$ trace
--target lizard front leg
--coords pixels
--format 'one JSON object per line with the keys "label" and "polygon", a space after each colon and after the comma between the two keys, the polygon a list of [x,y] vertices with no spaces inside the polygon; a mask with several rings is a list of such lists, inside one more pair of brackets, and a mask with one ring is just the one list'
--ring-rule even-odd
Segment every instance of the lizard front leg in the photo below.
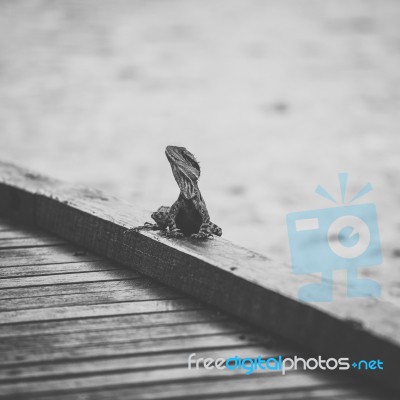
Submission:
{"label": "lizard front leg", "polygon": [[182,205],[182,201],[179,197],[178,199],[171,207],[168,214],[168,218],[167,222],[169,231],[167,233],[166,231],[166,236],[172,238],[179,238],[184,236],[182,232],[177,228],[176,223],[176,218]]}
{"label": "lizard front leg", "polygon": [[133,232],[137,232],[141,230],[159,230],[163,232],[167,231],[168,218],[170,207],[166,206],[160,206],[157,211],[153,212],[151,215],[152,218],[155,222],[155,224],[147,222],[142,226],[140,226],[130,229],[128,229],[125,233]]}
{"label": "lizard front leg", "polygon": [[205,240],[213,237],[212,229],[212,225],[213,225],[210,220],[206,205],[204,201],[200,199],[195,199],[193,203],[196,209],[200,214],[202,219],[202,223],[200,227],[199,232],[191,235],[192,238],[196,239]]}
{"label": "lizard front leg", "polygon": [[212,234],[219,236],[222,236],[222,229],[217,225],[210,221],[210,227]]}

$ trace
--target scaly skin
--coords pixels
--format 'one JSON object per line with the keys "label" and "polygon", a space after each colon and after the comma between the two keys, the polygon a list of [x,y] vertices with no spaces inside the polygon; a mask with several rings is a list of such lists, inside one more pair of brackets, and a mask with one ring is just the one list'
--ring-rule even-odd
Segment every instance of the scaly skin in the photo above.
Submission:
{"label": "scaly skin", "polygon": [[178,198],[171,207],[161,206],[157,211],[152,213],[151,217],[155,222],[155,224],[147,223],[139,227],[133,228],[134,231],[145,229],[160,230],[168,237],[178,238],[187,235],[195,239],[203,240],[213,238],[213,235],[221,236],[222,232],[221,228],[211,222],[205,202],[202,196],[197,183],[200,175],[200,168],[199,164],[193,155],[183,147],[171,146],[167,146],[165,153],[170,163],[173,174],[180,189],[180,194]]}

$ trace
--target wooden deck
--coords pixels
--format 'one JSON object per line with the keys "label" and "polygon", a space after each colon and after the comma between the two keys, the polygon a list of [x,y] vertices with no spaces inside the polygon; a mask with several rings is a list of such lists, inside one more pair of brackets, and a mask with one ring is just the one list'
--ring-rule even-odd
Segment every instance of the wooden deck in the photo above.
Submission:
{"label": "wooden deck", "polygon": [[[88,399],[218,398],[309,399],[389,399],[388,388],[399,390],[398,363],[400,351],[398,306],[376,299],[349,300],[344,297],[330,304],[306,304],[297,302],[297,289],[307,278],[294,276],[287,267],[219,238],[206,243],[195,243],[189,240],[169,240],[154,232],[143,232],[126,235],[126,228],[142,224],[149,216],[135,207],[95,190],[74,187],[8,164],[0,163],[0,235],[0,394],[3,398]],[[258,372],[247,376],[243,371],[188,369],[187,363],[190,353],[196,353],[196,357],[228,358],[236,355],[241,357],[302,356],[348,357],[352,360],[381,358],[385,364],[385,371],[347,371],[340,374],[311,371],[296,371],[283,376],[281,372]]]}
{"label": "wooden deck", "polygon": [[297,372],[282,376],[280,372],[255,373],[251,376],[226,370],[188,370],[187,365],[188,354],[196,353],[198,357],[264,356],[306,354],[299,348],[217,311],[179,292],[77,247],[44,232],[1,220],[0,225],[0,395],[11,398],[18,394],[23,398],[99,399],[212,398],[315,399],[326,398],[382,399],[382,395],[374,395],[366,385],[343,376],[310,372]]}

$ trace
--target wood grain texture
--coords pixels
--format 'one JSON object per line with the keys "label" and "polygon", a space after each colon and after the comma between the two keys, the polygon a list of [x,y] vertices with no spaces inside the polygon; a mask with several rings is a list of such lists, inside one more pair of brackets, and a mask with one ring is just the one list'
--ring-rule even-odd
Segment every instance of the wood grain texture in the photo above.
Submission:
{"label": "wood grain texture", "polygon": [[56,245],[48,247],[32,247],[11,249],[7,253],[7,257],[4,257],[4,252],[0,251],[0,268],[6,267],[17,266],[22,267],[30,265],[37,265],[72,262],[83,261],[91,261],[100,260],[99,256],[93,254],[79,249],[73,245],[66,244],[64,245]]}
{"label": "wood grain texture", "polygon": [[164,300],[158,300],[135,302],[122,302],[106,304],[88,305],[77,305],[66,307],[57,307],[4,311],[1,314],[1,319],[0,324],[15,323],[35,321],[41,321],[58,320],[74,318],[91,317],[113,315],[118,315],[166,311],[183,309],[195,307],[196,302],[190,299]]}
{"label": "wood grain texture", "polygon": [[127,279],[139,278],[141,276],[134,271],[115,270],[94,272],[85,272],[60,274],[43,276],[23,277],[22,278],[18,277],[11,279],[0,279],[0,294],[2,289],[22,287],[39,286],[46,286],[61,285],[75,283],[109,281]]}
{"label": "wood grain texture", "polygon": [[[194,351],[198,357],[229,357],[234,354],[243,357],[286,355],[308,356],[303,351],[268,333],[259,332],[252,326],[244,324],[189,298],[167,286],[110,262],[102,261],[86,261],[52,264],[3,267],[4,276],[0,282],[23,286],[0,289],[0,393],[6,393],[5,397],[39,398],[73,393],[80,398],[98,390],[115,390],[117,395],[125,387],[131,387],[139,399],[144,386],[146,395],[151,395],[153,385],[178,385],[181,397],[192,397],[191,389],[194,382],[208,387],[205,396],[224,396],[226,392],[218,393],[222,386],[229,387],[239,378],[247,381],[240,391],[249,398],[266,392],[258,389],[259,381],[243,374],[211,373],[203,369],[181,374],[182,369],[187,370],[187,356]],[[339,379],[335,376],[325,378],[313,373],[313,379],[307,381],[302,398],[308,398],[314,387],[334,388],[340,392],[348,377]],[[5,257],[24,251],[26,247],[9,248],[1,252]],[[267,373],[262,376],[267,381],[284,378],[277,373]],[[298,375],[300,388],[304,384],[302,375]],[[285,393],[286,389],[278,387],[273,390]],[[57,260],[57,251],[53,251],[53,258]],[[36,269],[44,269],[36,275]]]}
{"label": "wood grain texture", "polygon": [[42,247],[58,245],[62,245],[67,243],[66,241],[53,236],[42,236],[44,237],[16,238],[4,238],[0,240],[0,250],[16,248],[21,248]]}
{"label": "wood grain texture", "polygon": [[[77,274],[71,274],[74,278],[72,282],[77,281],[80,283],[71,283],[71,278],[56,280],[51,280],[47,279],[47,283],[54,282],[55,284],[42,285],[37,281],[28,281],[34,285],[28,285],[24,278],[20,278],[23,285],[21,287],[3,288],[0,292],[0,299],[34,298],[33,297],[42,296],[44,291],[50,296],[60,296],[66,294],[91,293],[106,291],[123,290],[131,290],[137,280],[150,282],[141,277],[137,277],[133,271],[131,276],[130,271],[125,271],[117,270],[112,276],[108,275],[100,274],[98,272],[90,273],[80,276]],[[4,285],[5,280],[0,281]],[[8,282],[13,282],[11,278]],[[57,281],[61,284],[56,285]]]}
{"label": "wood grain texture", "polygon": [[24,336],[43,334],[70,333],[75,332],[85,332],[109,329],[113,329],[117,326],[122,329],[139,326],[144,327],[185,323],[190,323],[204,321],[215,321],[226,320],[228,317],[220,312],[202,308],[198,305],[195,310],[190,310],[162,312],[156,312],[140,314],[115,315],[102,317],[80,318],[76,318],[68,320],[44,321],[39,321],[15,324],[5,324],[0,327],[0,337],[21,337],[22,341]]}
{"label": "wood grain texture", "polygon": [[[142,386],[142,391],[144,386],[151,386],[156,383],[161,384],[176,383],[180,383],[184,389],[187,397],[189,392],[186,387],[186,382],[193,380],[193,371],[187,369],[187,366],[182,368],[174,368],[144,371],[112,373],[104,375],[97,375],[64,379],[44,380],[38,385],[34,382],[25,381],[15,384],[5,384],[0,386],[4,394],[26,393],[25,394],[53,392],[55,395],[60,392],[75,391],[85,389],[97,389],[114,387],[119,386]],[[247,381],[247,385],[252,384],[253,390],[258,386],[259,381],[263,380],[269,382],[269,388],[280,389],[291,387],[300,387],[316,385],[320,386],[331,385],[332,381],[329,379],[324,380],[319,377],[312,376],[305,374],[290,374],[283,376],[276,373],[267,373],[274,376],[270,379],[261,373],[254,373],[250,378],[241,372],[233,374],[241,377],[243,382]],[[213,384],[214,379],[226,378],[225,384],[229,386],[232,376],[232,371],[222,370],[212,370],[200,369],[195,372],[198,380],[202,380],[204,386]],[[336,379],[336,384],[342,384],[341,379]]]}
{"label": "wood grain texture", "polygon": [[[185,367],[188,363],[188,353],[186,350],[180,351],[178,350],[171,353],[148,354],[143,356],[139,355],[128,355],[120,357],[106,358],[99,358],[64,361],[60,363],[22,364],[9,366],[5,366],[0,369],[0,383],[6,382],[17,382],[22,379],[45,378],[76,376],[78,370],[80,376],[97,373],[125,371],[129,370],[133,371],[143,369],[169,367]],[[198,351],[195,355],[199,358],[229,358],[234,354],[240,357],[259,357],[260,346],[238,346],[238,347],[203,350]],[[273,349],[264,348],[263,356],[277,356],[280,354],[290,355],[293,350],[283,346],[279,348],[275,345]],[[193,342],[197,339],[193,337]]]}
{"label": "wood grain texture", "polygon": [[[156,383],[176,381],[176,370],[187,369],[187,355],[194,351],[198,357],[228,357],[233,354],[245,357],[303,354],[269,334],[259,333],[252,327],[231,319],[219,312],[213,311],[164,285],[112,264],[113,269],[101,269],[95,272],[97,279],[105,278],[99,282],[66,283],[53,278],[64,277],[73,281],[80,275],[77,271],[63,274],[19,277],[7,275],[3,282],[23,281],[35,278],[34,286],[0,290],[4,295],[0,302],[0,392],[13,397],[50,394],[56,397],[60,394],[77,390],[77,394],[94,389],[93,383],[97,381],[96,389],[113,387],[118,390],[128,384],[134,387]],[[182,393],[191,393],[184,387],[194,381],[207,381],[211,376],[203,371],[193,371],[192,378],[187,374],[179,379]],[[89,269],[84,275],[97,265],[111,265],[109,262],[94,262],[51,264],[44,267],[59,266],[59,271],[72,265],[80,265]],[[24,311],[33,312],[33,321],[20,322]],[[38,266],[10,267],[29,274]],[[129,303],[128,314],[118,315],[121,303]],[[124,281],[114,281],[108,274],[123,275]],[[245,393],[250,394],[257,381],[252,380]],[[16,249],[8,248],[2,254],[15,254]],[[329,379],[330,385],[338,385],[337,379]],[[277,374],[266,374],[265,379],[275,378]],[[228,383],[235,375],[229,376],[225,373]],[[134,274],[134,278],[127,279],[126,274]],[[142,380],[144,376],[150,376],[150,381]],[[42,280],[41,285],[36,285],[38,278]],[[42,317],[55,319],[40,321]],[[171,303],[172,298],[182,300]],[[126,285],[114,287],[116,283]],[[212,381],[217,375],[211,374]],[[16,251],[24,251],[23,246]],[[318,379],[320,384],[326,383]]]}
{"label": "wood grain texture", "polygon": [[93,347],[103,345],[110,345],[118,343],[131,343],[133,351],[136,343],[152,340],[156,340],[172,338],[178,338],[195,337],[211,335],[236,334],[254,333],[251,328],[235,321],[222,321],[204,322],[196,323],[180,324],[150,327],[135,327],[122,329],[118,327],[101,331],[67,333],[26,337],[22,342],[20,338],[3,338],[0,347],[3,356],[6,360],[9,353],[14,353],[13,349],[17,346],[22,350],[26,359],[39,351],[46,349],[47,353],[72,350],[77,347]]}
{"label": "wood grain texture", "polygon": [[[143,224],[148,218],[148,214],[130,205],[91,189],[79,188],[35,174],[4,162],[0,167],[2,182],[0,186],[0,210],[3,215],[35,225],[64,239],[80,245],[95,253],[106,257],[226,311],[259,327],[276,333],[302,345],[319,354],[338,356],[346,355],[353,359],[383,359],[385,363],[385,373],[367,375],[399,390],[400,383],[396,378],[400,348],[399,309],[378,299],[354,299],[340,298],[331,303],[310,304],[300,303],[297,299],[298,288],[314,278],[293,275],[289,267],[276,262],[219,238],[213,241],[198,242],[187,239],[181,240],[169,240],[154,232],[142,232],[125,235],[126,228]],[[89,315],[89,310],[83,307],[77,315],[61,307],[53,315],[49,309],[24,312],[5,312],[6,322],[11,320],[22,322]],[[132,312],[128,303],[120,303],[117,308],[107,311],[108,305],[99,306],[97,315]],[[63,255],[70,261],[72,249],[60,245],[65,251]],[[42,253],[36,261],[45,263],[47,255]],[[15,256],[15,266],[22,260]],[[58,262],[66,262],[61,257]]]}
{"label": "wood grain texture", "polygon": [[17,298],[0,300],[0,311],[21,310],[54,307],[62,306],[66,307],[78,305],[102,304],[132,301],[140,301],[164,299],[171,299],[182,298],[184,295],[164,286],[157,284],[152,287],[149,284],[142,287],[133,284],[131,290],[125,290],[109,291],[105,286],[104,291],[89,293],[82,293],[65,295],[41,296],[31,297],[28,303],[26,298],[16,299]]}
{"label": "wood grain texture", "polygon": [[75,262],[52,264],[27,265],[22,268],[18,266],[12,267],[6,267],[0,268],[0,278],[4,278],[13,279],[17,277],[26,277],[46,275],[51,275],[84,272],[92,272],[112,270],[118,269],[118,267],[107,261],[96,261],[80,262]]}
{"label": "wood grain texture", "polygon": [[[344,385],[333,388],[329,385],[316,383],[313,379],[303,378],[305,374],[292,374],[287,376],[287,380],[279,378],[275,376],[270,379],[263,379],[259,376],[255,376],[254,379],[248,380],[238,376],[230,379],[218,378],[205,382],[187,381],[184,386],[179,382],[165,382],[161,384],[153,383],[150,390],[147,385],[137,387],[133,386],[118,388],[83,389],[77,391],[61,392],[57,394],[57,399],[66,400],[74,400],[81,398],[88,400],[107,400],[111,398],[123,400],[188,399],[188,392],[191,399],[215,399],[256,400],[338,400],[342,399],[351,400],[369,400],[376,399],[375,395],[365,390],[361,393]],[[32,393],[29,398],[33,399],[54,400],[51,395]],[[80,393],[82,397],[78,397]]]}
{"label": "wood grain texture", "polygon": [[258,347],[254,351],[264,355],[267,351],[268,345],[270,338],[250,333],[245,334],[237,332],[224,332],[223,334],[187,335],[175,335],[175,337],[163,338],[162,340],[149,338],[148,339],[130,343],[128,338],[124,343],[100,343],[84,347],[80,346],[61,348],[48,349],[42,346],[32,349],[28,352],[25,348],[19,353],[11,349],[2,353],[2,367],[15,365],[28,364],[42,364],[52,362],[64,362],[67,360],[76,360],[114,357],[132,355],[144,355],[164,353],[172,353],[178,351],[186,351],[187,355],[202,350],[220,350],[245,346],[249,346]]}

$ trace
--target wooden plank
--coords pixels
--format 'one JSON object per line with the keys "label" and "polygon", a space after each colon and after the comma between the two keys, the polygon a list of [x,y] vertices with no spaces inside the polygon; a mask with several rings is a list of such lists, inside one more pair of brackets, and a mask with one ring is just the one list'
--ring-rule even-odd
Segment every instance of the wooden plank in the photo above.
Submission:
{"label": "wooden plank", "polygon": [[[304,387],[301,382],[288,382],[287,386],[278,386],[279,382],[275,381],[271,384],[270,380],[259,382],[229,379],[229,382],[212,380],[212,384],[204,385],[204,382],[189,382],[184,385],[190,393],[196,393],[203,394],[208,397],[197,396],[192,398],[209,398],[223,400],[231,399],[240,400],[341,400],[370,400],[379,398],[377,395],[367,391],[368,387],[361,392],[347,387],[335,387],[319,385],[307,386],[308,381]],[[105,390],[104,394],[123,400],[134,398],[138,400],[165,399],[186,399],[187,397],[181,384],[166,384],[162,385],[151,385],[151,392],[144,387],[115,390]],[[100,396],[96,397],[97,391],[83,393],[84,398],[88,400],[97,399],[106,399],[107,397]],[[60,394],[59,399],[73,399],[71,395],[66,395]],[[235,393],[235,397],[231,397],[230,392]],[[129,397],[129,389],[131,396],[133,397]],[[42,399],[48,399],[47,396]],[[395,400],[394,396],[391,400]]]}
{"label": "wooden plank", "polygon": [[289,373],[284,376],[279,372],[271,371],[255,371],[251,376],[247,375],[242,371],[219,370],[213,369],[208,370],[203,368],[196,370],[190,370],[186,366],[182,367],[142,370],[127,372],[110,373],[80,377],[79,376],[63,379],[40,380],[40,385],[30,381],[22,381],[10,384],[5,383],[0,385],[0,390],[9,393],[9,388],[15,390],[11,393],[28,392],[63,391],[86,388],[100,388],[114,386],[122,386],[126,385],[139,386],[147,385],[155,383],[179,382],[184,383],[189,380],[194,380],[206,382],[211,380],[224,378],[228,379],[236,376],[249,381],[259,378],[278,380],[285,380],[291,376],[296,376],[296,381],[305,380],[308,382],[308,386],[317,384],[320,386],[346,383],[346,379],[336,376],[331,379],[324,378],[323,375],[315,376],[306,375],[310,378],[305,379],[306,374],[294,373]]}
{"label": "wooden plank", "polygon": [[10,229],[2,228],[1,221],[0,223],[0,240],[13,239],[38,238],[36,237],[49,237],[49,235],[42,231],[35,228],[28,228],[26,227],[23,229],[14,228],[16,229]]}
{"label": "wooden plank", "polygon": [[24,248],[39,247],[59,245],[64,245],[68,243],[66,241],[53,236],[47,236],[38,237],[22,238],[3,238],[0,242],[0,251],[4,251],[5,249]]}
{"label": "wooden plank", "polygon": [[103,304],[130,301],[139,301],[182,298],[183,295],[167,287],[155,283],[152,287],[146,284],[143,288],[137,285],[129,290],[123,290],[111,291],[107,290],[91,293],[83,293],[63,295],[45,296],[37,296],[32,298],[10,299],[0,300],[0,319],[2,311],[17,310],[22,310],[53,307],[63,306],[65,307],[78,305]]}
{"label": "wooden plank", "polygon": [[0,338],[13,337],[21,337],[35,335],[42,334],[49,334],[94,331],[108,329],[112,329],[117,326],[122,329],[139,326],[146,327],[153,326],[206,321],[216,321],[227,320],[227,316],[218,311],[213,311],[206,309],[146,313],[142,314],[131,314],[119,316],[94,317],[88,318],[80,318],[65,320],[31,322],[15,324],[8,324],[0,325]]}
{"label": "wooden plank", "polygon": [[64,307],[56,307],[40,309],[5,311],[1,312],[0,317],[0,324],[15,323],[34,321],[45,321],[63,319],[101,316],[153,312],[167,311],[184,309],[190,307],[194,308],[198,303],[192,300],[186,299],[181,299],[177,300],[158,300],[142,302],[128,302],[94,305],[84,305]]}
{"label": "wooden plank", "polygon": [[10,349],[1,353],[1,363],[3,367],[12,365],[31,364],[38,364],[52,362],[63,362],[70,360],[102,358],[133,355],[137,356],[164,353],[172,353],[178,351],[185,351],[189,354],[203,350],[221,350],[230,348],[247,347],[252,346],[257,348],[254,351],[260,354],[265,354],[268,348],[268,344],[271,340],[270,337],[261,337],[260,335],[249,333],[244,334],[235,332],[236,333],[225,333],[222,335],[214,334],[170,337],[162,340],[154,339],[143,340],[134,342],[116,343],[104,343],[88,346],[80,346],[61,348],[47,349],[39,348],[28,352],[24,349],[19,353],[14,349]]}
{"label": "wooden plank", "polygon": [[[140,280],[143,282],[149,282],[148,278],[136,277],[134,278],[109,280],[81,283],[64,283],[61,285],[49,285],[29,286],[25,287],[4,289],[0,290],[0,299],[5,299],[42,296],[44,289],[49,296],[56,296],[66,294],[89,293],[96,292],[120,290],[131,290],[136,280]],[[89,280],[94,279],[91,276]],[[107,282],[106,287],[104,282]]]}
{"label": "wooden plank", "polygon": [[100,260],[100,257],[91,253],[82,250],[76,246],[72,245],[56,245],[58,246],[15,249],[7,251],[7,257],[0,257],[0,267],[8,267],[17,266],[22,267],[32,265],[50,264],[83,261],[93,261]]}
{"label": "wooden plank", "polygon": [[[344,400],[342,399],[351,400],[370,400],[379,398],[378,393],[369,392],[368,389],[362,388],[361,392],[356,390],[345,387],[344,388],[338,387],[333,388],[327,387],[319,388],[321,387],[312,387],[310,388],[299,388],[300,392],[294,388],[293,390],[286,390],[274,392],[264,392],[247,393],[243,396],[235,397],[235,400],[297,400],[301,399],[306,400],[312,399],[313,400]],[[229,395],[227,394],[223,396],[217,396],[218,400],[226,400],[230,399]],[[395,400],[395,397],[391,397],[392,400]]]}
{"label": "wooden plank", "polygon": [[87,262],[59,263],[59,264],[29,265],[22,268],[18,266],[14,267],[6,267],[0,268],[0,278],[4,278],[13,279],[17,277],[28,277],[46,275],[65,274],[70,273],[93,272],[105,271],[119,269],[121,267],[106,261],[89,261]]}
{"label": "wooden plank", "polygon": [[[150,354],[143,356],[130,355],[122,357],[109,358],[85,360],[70,360],[59,363],[47,363],[7,366],[0,369],[0,384],[5,381],[9,382],[17,382],[26,379],[31,379],[61,377],[66,377],[76,375],[84,375],[105,372],[130,371],[153,368],[151,369],[166,367],[184,367],[188,365],[188,357],[190,353],[186,351],[177,351],[175,352],[166,354],[162,353],[156,354]],[[201,351],[195,354],[197,358],[231,358],[233,354],[239,357],[256,357],[260,356],[267,357],[277,356],[281,354],[289,354],[286,349],[275,347],[272,349],[265,349],[265,353],[259,354],[259,347],[247,346],[233,348]]]}
{"label": "wooden plank", "polygon": [[[103,374],[99,376],[91,376],[82,378],[78,377],[74,379],[66,379],[61,382],[60,380],[42,380],[39,385],[35,382],[21,382],[18,384],[1,384],[0,389],[3,394],[28,393],[40,392],[38,393],[70,391],[81,389],[95,389],[105,387],[121,386],[132,385],[130,386],[164,382],[183,382],[187,379],[193,378],[194,373],[186,368],[175,368],[162,371],[155,371],[129,372],[114,374]],[[218,371],[201,369],[195,373],[196,379],[217,376],[220,378],[227,375],[226,371]]]}
{"label": "wooden plank", "polygon": [[[117,270],[112,270],[96,272],[86,272],[62,274],[29,277],[9,279],[0,279],[0,294],[2,289],[22,287],[38,286],[59,285],[74,283],[110,281],[116,280],[140,278],[141,276],[137,272],[115,269]],[[57,290],[56,288],[51,290]]]}
{"label": "wooden plank", "polygon": [[23,339],[10,337],[1,339],[0,347],[1,353],[0,360],[3,356],[7,357],[7,353],[14,352],[17,347],[19,352],[23,352],[26,357],[31,353],[44,350],[48,352],[77,347],[86,347],[104,344],[123,343],[132,343],[144,341],[170,338],[212,335],[218,335],[228,333],[249,333],[251,329],[247,326],[234,321],[214,321],[209,323],[205,322],[185,324],[180,324],[149,327],[143,327],[139,326],[130,328],[121,329],[119,328],[87,332],[66,333],[46,335],[33,335]]}
{"label": "wooden plank", "polygon": [[[304,374],[289,374],[286,381],[270,375],[267,380],[262,376],[257,376],[250,380],[241,377],[223,378],[216,378],[211,381],[198,380],[188,381],[183,386],[181,382],[163,382],[162,384],[152,383],[150,389],[148,385],[126,385],[122,388],[102,387],[98,390],[83,388],[66,392],[56,392],[57,400],[74,400],[78,399],[93,400],[108,400],[114,398],[120,400],[188,399],[188,392],[193,399],[275,400],[369,400],[378,398],[368,392],[368,385],[361,393],[344,385],[333,387],[325,383],[321,385],[316,384],[315,381],[307,378],[303,379]],[[31,399],[54,400],[54,394],[34,393],[27,395]]]}
{"label": "wooden plank", "polygon": [[357,299],[339,298],[331,303],[300,303],[297,298],[298,287],[311,282],[318,282],[318,277],[293,276],[290,268],[219,238],[215,240],[201,243],[189,239],[175,240],[164,238],[156,232],[142,232],[125,235],[126,228],[143,224],[149,218],[149,214],[119,200],[90,189],[78,188],[30,172],[4,162],[0,166],[0,212],[18,220],[33,224],[92,251],[156,279],[265,329],[270,330],[307,347],[318,354],[341,357],[344,353],[352,359],[385,359],[385,374],[370,374],[371,378],[379,380],[400,390],[400,381],[396,379],[397,364],[400,356],[399,308],[378,299]]}
{"label": "wooden plank", "polygon": [[[256,372],[249,377],[242,372],[228,371],[230,370],[202,369],[196,370],[195,372],[186,368],[171,368],[169,369],[129,372],[122,372],[115,374],[103,374],[96,376],[90,376],[59,380],[41,380],[39,385],[35,382],[23,381],[16,384],[5,384],[0,386],[0,390],[5,394],[14,393],[35,393],[54,392],[54,393],[72,390],[91,388],[95,389],[107,387],[129,385],[134,386],[138,385],[142,386],[146,385],[175,382],[185,383],[191,380],[203,381],[203,385],[206,386],[206,382],[214,381],[214,379],[229,378],[233,376],[237,376],[241,377],[243,381],[251,382],[256,388],[262,380],[268,381],[271,387],[276,389],[291,386],[300,385],[300,387],[317,385],[321,387],[333,384],[329,380],[303,373],[294,373],[283,376],[276,372]],[[334,379],[338,385],[343,383],[343,380],[338,377]],[[230,380],[225,383],[229,385]]]}

